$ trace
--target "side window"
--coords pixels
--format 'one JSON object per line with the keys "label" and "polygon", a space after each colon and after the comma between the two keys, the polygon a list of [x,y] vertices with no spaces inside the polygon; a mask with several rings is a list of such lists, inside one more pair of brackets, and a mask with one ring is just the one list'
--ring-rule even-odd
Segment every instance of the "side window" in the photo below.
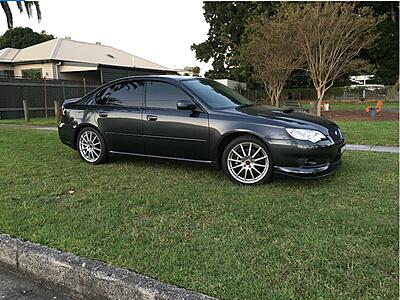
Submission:
{"label": "side window", "polygon": [[176,105],[178,101],[183,100],[190,100],[190,98],[184,91],[179,88],[167,83],[154,81],[148,81],[146,87],[146,107],[160,108],[165,109],[177,109]]}
{"label": "side window", "polygon": [[107,88],[107,89],[96,94],[96,103],[103,104],[117,106],[128,106],[141,107],[144,93],[144,82],[126,81],[128,82],[123,82],[117,83]]}

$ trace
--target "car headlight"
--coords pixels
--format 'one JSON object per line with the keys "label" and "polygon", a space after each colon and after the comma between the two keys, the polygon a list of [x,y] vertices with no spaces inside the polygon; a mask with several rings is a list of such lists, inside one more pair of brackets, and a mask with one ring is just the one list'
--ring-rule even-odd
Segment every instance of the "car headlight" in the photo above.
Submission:
{"label": "car headlight", "polygon": [[326,138],[326,136],[322,133],[321,132],[316,130],[300,129],[286,128],[286,130],[290,136],[291,136],[296,139],[303,140],[311,141],[311,142],[315,143]]}

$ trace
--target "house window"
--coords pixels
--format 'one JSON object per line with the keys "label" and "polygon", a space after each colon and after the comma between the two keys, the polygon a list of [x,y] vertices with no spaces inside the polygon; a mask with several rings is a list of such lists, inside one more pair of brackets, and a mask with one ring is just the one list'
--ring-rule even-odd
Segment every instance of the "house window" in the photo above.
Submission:
{"label": "house window", "polygon": [[12,70],[3,70],[2,75],[0,71],[0,76],[6,78],[14,78],[14,71]]}
{"label": "house window", "polygon": [[42,77],[42,69],[25,69],[21,70],[23,79],[24,78],[37,79],[43,78]]}

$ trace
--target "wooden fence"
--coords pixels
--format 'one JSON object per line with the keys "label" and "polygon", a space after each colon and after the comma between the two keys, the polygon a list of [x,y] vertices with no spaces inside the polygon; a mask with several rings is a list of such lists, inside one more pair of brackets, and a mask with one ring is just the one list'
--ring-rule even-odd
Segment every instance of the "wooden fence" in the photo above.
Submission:
{"label": "wooden fence", "polygon": [[80,97],[100,86],[100,83],[94,83],[83,81],[79,82],[75,81],[57,80],[35,79],[0,78],[0,119],[24,118],[23,107],[23,100],[26,100],[29,106],[30,114],[31,117],[39,117],[54,116],[54,101],[61,103],[66,99]]}

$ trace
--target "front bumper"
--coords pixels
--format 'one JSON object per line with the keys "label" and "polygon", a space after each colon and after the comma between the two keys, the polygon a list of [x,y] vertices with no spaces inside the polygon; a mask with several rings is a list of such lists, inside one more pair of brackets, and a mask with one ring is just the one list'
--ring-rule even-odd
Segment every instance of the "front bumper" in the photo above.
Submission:
{"label": "front bumper", "polygon": [[304,168],[306,167],[283,167],[275,166],[275,173],[287,176],[298,178],[309,179],[313,179],[322,178],[333,174],[340,168],[342,164],[342,160],[340,159],[335,162],[331,164],[329,163],[323,166]]}
{"label": "front bumper", "polygon": [[284,141],[280,140],[275,143],[270,141],[270,146],[272,154],[274,166],[274,172],[280,174],[301,178],[311,178],[309,179],[319,178],[331,175],[337,171],[342,164],[341,158],[345,144],[343,139],[337,143],[331,145],[323,144],[313,144],[305,142],[293,141]]}

